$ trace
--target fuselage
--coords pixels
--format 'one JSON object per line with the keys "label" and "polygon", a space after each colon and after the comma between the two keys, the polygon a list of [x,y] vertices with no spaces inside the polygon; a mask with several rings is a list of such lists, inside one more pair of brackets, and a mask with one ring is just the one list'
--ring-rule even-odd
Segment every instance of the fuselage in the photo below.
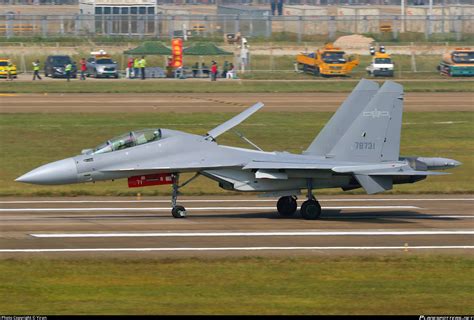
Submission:
{"label": "fuselage", "polygon": [[[331,171],[333,167],[355,165],[353,163],[304,154],[294,154],[286,152],[269,152],[219,145],[214,140],[201,136],[168,129],[161,129],[162,139],[120,150],[103,153],[86,153],[47,164],[33,170],[18,178],[17,181],[35,184],[53,185],[112,180],[157,173],[171,173],[198,172],[205,176],[218,182],[221,187],[228,190],[247,191],[261,191],[265,192],[285,190],[298,190],[306,188],[309,178],[312,182],[312,189],[340,187],[345,190],[361,187],[350,173],[345,174]],[[460,165],[455,160],[440,158],[420,158],[430,165],[440,164],[439,170]],[[274,169],[255,169],[249,166],[253,163],[273,163],[288,164],[288,168]],[[418,181],[426,177],[394,176],[393,183],[408,183]],[[393,163],[399,166],[420,164],[414,157],[403,157]],[[312,164],[306,169],[302,169],[305,164]],[[311,165],[317,165],[318,169],[311,169]]]}

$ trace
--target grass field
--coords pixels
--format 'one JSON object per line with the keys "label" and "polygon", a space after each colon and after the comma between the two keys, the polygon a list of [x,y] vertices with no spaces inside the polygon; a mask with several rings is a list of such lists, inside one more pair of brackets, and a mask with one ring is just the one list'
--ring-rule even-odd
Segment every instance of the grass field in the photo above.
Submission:
{"label": "grass field", "polygon": [[[17,183],[13,181],[18,176],[42,164],[56,160],[79,154],[82,149],[92,148],[106,140],[125,132],[142,128],[160,127],[187,131],[192,133],[201,134],[232,117],[235,113],[202,113],[178,114],[174,113],[140,114],[126,113],[128,114],[3,114],[0,120],[0,149],[2,153],[0,160],[0,195],[42,196],[77,195],[135,195],[138,191],[145,195],[161,195],[170,193],[170,186],[154,187],[139,189],[127,189],[126,180],[66,186],[36,186]],[[401,155],[441,156],[455,159],[464,163],[461,167],[451,170],[451,175],[430,178],[417,184],[396,186],[392,192],[397,193],[470,193],[474,191],[474,160],[474,145],[473,140],[474,112],[430,112],[426,113],[406,112],[402,132]],[[238,130],[242,132],[251,140],[267,151],[287,151],[299,153],[305,149],[329,118],[332,113],[283,113],[258,113],[239,126]],[[200,178],[182,190],[184,194],[194,195],[205,194],[230,194],[218,188],[216,183],[204,178]],[[236,146],[250,147],[232,133],[226,133],[218,139],[220,143]],[[317,193],[329,193],[340,192],[339,189],[319,190]]]}
{"label": "grass field", "polygon": [[[342,80],[311,81],[254,81],[222,80],[212,83],[208,80],[198,81],[182,80],[136,81],[118,81],[103,79],[99,81],[85,81],[75,80],[69,83],[62,79],[56,79],[55,81],[15,82],[1,82],[0,93],[125,93],[130,92],[139,93],[217,93],[238,92],[249,93],[282,92],[350,92],[359,80]],[[474,81],[459,81],[455,79],[449,79],[437,81],[418,80],[414,81],[396,81],[403,84],[405,92],[474,92]]]}
{"label": "grass field", "polygon": [[107,258],[61,259],[33,258],[1,260],[0,310],[5,314],[240,314],[474,314],[472,299],[474,279],[471,275],[474,267],[474,257],[461,255],[413,255],[409,252],[389,256],[355,257],[328,256],[299,258],[238,258],[202,259],[191,258],[175,260],[167,259],[119,259]]}

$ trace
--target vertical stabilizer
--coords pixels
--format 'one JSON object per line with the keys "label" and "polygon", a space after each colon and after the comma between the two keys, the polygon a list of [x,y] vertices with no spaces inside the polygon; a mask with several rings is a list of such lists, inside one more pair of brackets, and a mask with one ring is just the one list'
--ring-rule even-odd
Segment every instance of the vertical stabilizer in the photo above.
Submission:
{"label": "vertical stabilizer", "polygon": [[330,152],[354,120],[368,104],[371,99],[376,93],[380,86],[376,82],[364,79],[362,79],[328,122],[313,141],[304,153],[305,154],[324,156]]}
{"label": "vertical stabilizer", "polygon": [[392,81],[386,81],[366,106],[349,126],[334,148],[329,152],[330,156],[337,160],[356,162],[367,162],[398,161],[399,157],[401,127],[403,107],[403,86]]}

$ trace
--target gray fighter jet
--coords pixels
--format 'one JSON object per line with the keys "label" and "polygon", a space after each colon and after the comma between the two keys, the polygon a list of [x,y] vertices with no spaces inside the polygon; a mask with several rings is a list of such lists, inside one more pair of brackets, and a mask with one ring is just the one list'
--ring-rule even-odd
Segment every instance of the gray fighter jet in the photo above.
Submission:
{"label": "gray fighter jet", "polygon": [[[177,204],[178,190],[199,175],[215,180],[222,189],[255,192],[264,192],[268,195],[280,197],[277,203],[277,210],[281,216],[292,216],[297,210],[296,197],[302,189],[308,190],[300,211],[304,219],[318,219],[321,213],[320,204],[313,195],[313,190],[320,188],[340,188],[350,190],[362,187],[369,194],[390,190],[394,184],[413,183],[424,179],[428,176],[446,174],[427,170],[446,169],[459,166],[461,162],[444,158],[431,158],[399,155],[403,105],[403,86],[388,80],[380,87],[375,81],[361,80],[352,92],[306,150],[301,154],[263,151],[242,135],[256,149],[249,149],[220,145],[215,140],[222,134],[242,122],[262,107],[263,103],[258,103],[231,119],[211,130],[204,136],[166,129],[150,129],[131,132],[107,141],[94,149],[83,150],[81,155],[46,164],[19,177],[15,181],[44,185],[67,184],[127,178],[130,187],[164,184],[172,184],[172,215],[176,218],[186,217],[186,208]],[[194,177],[179,185],[179,175],[186,172],[195,172]]]}

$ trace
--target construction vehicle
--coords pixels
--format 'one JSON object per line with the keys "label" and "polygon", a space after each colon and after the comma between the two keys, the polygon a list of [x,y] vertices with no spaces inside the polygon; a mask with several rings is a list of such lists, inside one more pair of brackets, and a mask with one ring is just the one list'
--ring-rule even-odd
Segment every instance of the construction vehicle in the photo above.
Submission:
{"label": "construction vehicle", "polygon": [[474,50],[467,48],[456,48],[455,50],[444,54],[442,60],[437,68],[440,73],[444,75],[453,76],[474,76]]}
{"label": "construction vehicle", "polygon": [[390,54],[386,53],[385,47],[380,45],[379,51],[376,52],[374,47],[370,47],[370,53],[373,57],[371,64],[366,68],[368,75],[373,76],[378,76],[393,77],[394,73],[394,65],[392,60]]}
{"label": "construction vehicle", "polygon": [[355,67],[359,64],[359,60],[358,56],[347,56],[345,52],[341,49],[333,46],[330,42],[321,49],[309,54],[301,53],[296,56],[297,68],[302,71],[311,73],[316,76],[320,75],[324,77],[333,76],[347,76],[352,70]]}

